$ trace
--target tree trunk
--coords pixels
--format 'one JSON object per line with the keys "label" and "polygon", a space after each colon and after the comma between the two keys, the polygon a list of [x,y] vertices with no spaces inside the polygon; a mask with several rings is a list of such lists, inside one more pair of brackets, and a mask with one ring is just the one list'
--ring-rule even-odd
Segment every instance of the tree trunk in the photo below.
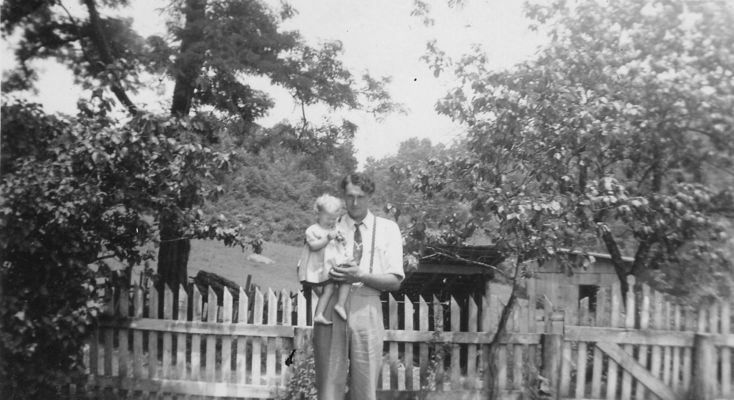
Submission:
{"label": "tree trunk", "polygon": [[489,348],[487,372],[487,387],[489,400],[497,400],[502,398],[500,391],[497,366],[495,362],[500,341],[506,330],[506,326],[513,311],[517,297],[518,282],[521,262],[521,258],[518,256],[514,269],[511,292],[506,304],[502,309],[499,320],[497,324],[497,328],[488,347]]}
{"label": "tree trunk", "polygon": [[[202,42],[204,34],[206,0],[187,0],[185,4],[186,9],[185,13],[186,17],[185,26],[181,34],[181,48],[175,64],[176,77],[171,109],[171,115],[175,117],[184,117],[189,114],[196,85],[196,80],[200,75],[203,62],[203,49],[198,49],[195,45]],[[174,291],[182,284],[187,282],[187,265],[191,247],[189,239],[184,237],[182,221],[175,215],[162,210],[160,218],[160,233],[161,241],[158,256],[157,272],[161,282],[170,286]],[[185,191],[180,206],[185,209],[193,205],[193,196]]]}
{"label": "tree trunk", "polygon": [[160,234],[161,241],[158,256],[157,272],[160,280],[158,285],[167,284],[175,294],[179,287],[187,282],[187,265],[190,252],[190,240],[181,236],[182,234],[176,216],[162,215],[160,225],[161,229]]}
{"label": "tree trunk", "polygon": [[622,255],[617,243],[612,234],[609,228],[605,226],[602,232],[602,239],[610,255],[611,259],[613,265],[620,284],[622,298],[624,298],[629,288],[627,281],[627,276],[629,272],[625,262],[622,257]]}
{"label": "tree trunk", "polygon": [[194,92],[196,88],[196,81],[200,74],[204,59],[205,50],[196,45],[201,44],[204,38],[204,27],[206,16],[205,12],[206,0],[186,0],[186,18],[185,27],[181,33],[181,47],[175,65],[176,77],[171,108],[171,115],[178,117],[183,117],[188,115],[191,108]]}

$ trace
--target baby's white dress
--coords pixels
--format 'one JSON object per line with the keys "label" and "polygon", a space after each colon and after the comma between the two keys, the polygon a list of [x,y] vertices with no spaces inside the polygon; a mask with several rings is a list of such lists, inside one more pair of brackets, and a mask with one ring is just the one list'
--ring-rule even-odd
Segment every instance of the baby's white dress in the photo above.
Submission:
{"label": "baby's white dress", "polygon": [[327,245],[319,250],[313,252],[309,247],[308,242],[325,238],[329,234],[330,230],[325,229],[318,224],[314,224],[306,229],[306,242],[302,251],[298,264],[298,269],[299,281],[305,285],[322,285],[330,282],[329,272],[333,267],[347,261],[346,249],[344,244],[335,239],[329,241]]}

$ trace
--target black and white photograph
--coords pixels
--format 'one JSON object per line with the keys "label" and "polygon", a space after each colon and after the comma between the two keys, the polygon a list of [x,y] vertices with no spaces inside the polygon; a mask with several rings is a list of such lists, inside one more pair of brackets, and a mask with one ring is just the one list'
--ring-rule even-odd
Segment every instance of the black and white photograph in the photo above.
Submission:
{"label": "black and white photograph", "polygon": [[0,0],[0,400],[23,400],[734,400],[734,0]]}

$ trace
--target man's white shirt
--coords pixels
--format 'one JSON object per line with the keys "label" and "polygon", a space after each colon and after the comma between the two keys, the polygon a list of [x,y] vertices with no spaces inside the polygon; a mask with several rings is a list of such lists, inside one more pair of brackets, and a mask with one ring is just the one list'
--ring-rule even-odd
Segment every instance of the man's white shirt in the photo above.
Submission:
{"label": "man's white shirt", "polygon": [[[394,221],[377,216],[376,221],[377,226],[375,234],[374,258],[371,272],[378,274],[390,273],[398,276],[400,280],[404,279],[403,260],[403,251],[402,236],[398,226]],[[362,239],[362,255],[358,265],[362,272],[370,272],[370,262],[373,232],[375,220],[374,215],[369,211],[359,226]],[[350,253],[354,246],[355,221],[347,214],[338,221],[336,227],[346,240],[346,246]]]}

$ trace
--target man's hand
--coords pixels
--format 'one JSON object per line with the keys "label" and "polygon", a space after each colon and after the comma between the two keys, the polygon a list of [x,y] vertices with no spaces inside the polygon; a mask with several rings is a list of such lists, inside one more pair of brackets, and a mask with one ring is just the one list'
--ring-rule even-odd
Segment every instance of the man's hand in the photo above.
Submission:
{"label": "man's hand", "polygon": [[332,278],[337,281],[351,283],[360,282],[362,277],[362,273],[360,270],[358,265],[353,261],[333,267],[329,274]]}
{"label": "man's hand", "polygon": [[389,273],[381,274],[377,274],[367,273],[360,270],[356,262],[352,261],[332,268],[329,274],[336,281],[350,283],[360,282],[365,285],[381,291],[392,291],[399,290],[401,282],[401,278],[394,274]]}

